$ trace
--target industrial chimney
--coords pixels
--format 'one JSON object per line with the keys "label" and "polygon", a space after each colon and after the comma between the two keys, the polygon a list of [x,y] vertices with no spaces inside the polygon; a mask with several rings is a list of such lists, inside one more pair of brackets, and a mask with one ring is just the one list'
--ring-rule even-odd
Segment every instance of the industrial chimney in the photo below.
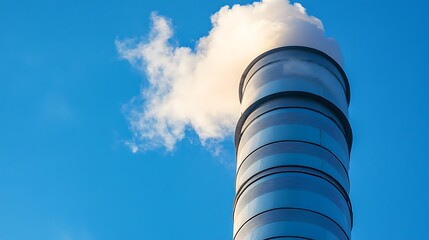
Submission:
{"label": "industrial chimney", "polygon": [[237,162],[236,181],[236,194],[234,204],[234,240],[291,239],[350,239],[353,220],[351,203],[349,197],[349,179],[348,175],[350,151],[352,144],[352,131],[347,117],[350,94],[348,79],[339,64],[328,55],[316,49],[298,46],[288,46],[270,50],[257,57],[246,69],[241,79],[239,93],[242,112],[235,131],[235,141]]}

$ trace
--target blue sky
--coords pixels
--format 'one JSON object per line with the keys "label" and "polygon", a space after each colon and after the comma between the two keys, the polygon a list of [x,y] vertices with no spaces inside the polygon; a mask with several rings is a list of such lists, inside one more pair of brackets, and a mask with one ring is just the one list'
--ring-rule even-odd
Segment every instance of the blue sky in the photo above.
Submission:
{"label": "blue sky", "polygon": [[[126,1],[48,1],[0,0],[0,132],[0,240],[39,240],[230,239],[232,232],[232,208],[234,193],[234,169],[227,166],[232,162],[233,150],[231,140],[225,143],[226,155],[219,159],[200,146],[196,135],[192,133],[170,153],[160,149],[134,154],[123,143],[133,137],[121,107],[139,93],[144,77],[118,55],[114,40],[148,35],[150,25],[149,18],[152,10],[172,19],[177,41],[189,47],[210,30],[209,16],[225,4],[248,3],[252,1],[168,1],[164,0]],[[310,15],[315,15],[323,21],[327,35],[335,37],[341,47],[352,92],[350,119],[355,134],[351,162],[351,195],[354,211],[353,239],[424,239],[429,221],[429,163],[426,151],[429,145],[429,104],[427,65],[429,27],[426,23],[427,1],[322,1],[302,0]]]}

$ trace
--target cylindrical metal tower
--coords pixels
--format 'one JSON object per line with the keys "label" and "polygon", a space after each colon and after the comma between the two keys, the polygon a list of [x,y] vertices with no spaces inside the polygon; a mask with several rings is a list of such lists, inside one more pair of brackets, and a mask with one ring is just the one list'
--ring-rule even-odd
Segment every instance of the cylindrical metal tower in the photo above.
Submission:
{"label": "cylindrical metal tower", "polygon": [[236,156],[237,160],[236,193],[234,204],[234,240],[291,239],[350,239],[352,224],[352,209],[349,197],[349,181],[348,174],[350,153],[352,142],[352,131],[347,118],[350,93],[348,79],[339,64],[325,53],[312,48],[297,46],[289,46],[271,50],[259,56],[247,67],[240,82],[239,93],[242,111],[235,133]]}

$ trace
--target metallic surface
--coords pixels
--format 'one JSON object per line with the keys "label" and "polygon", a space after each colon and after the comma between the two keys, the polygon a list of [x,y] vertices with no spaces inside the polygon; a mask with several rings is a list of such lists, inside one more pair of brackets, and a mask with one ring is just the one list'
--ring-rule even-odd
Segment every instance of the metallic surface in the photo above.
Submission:
{"label": "metallic surface", "polygon": [[348,174],[350,153],[352,142],[352,132],[347,118],[350,95],[349,83],[343,70],[332,58],[320,51],[305,47],[292,46],[274,49],[259,56],[248,66],[241,79],[239,91],[242,113],[235,131],[235,140],[237,161],[236,194],[234,205],[234,240],[261,239],[350,239],[353,218],[349,192],[350,186]]}

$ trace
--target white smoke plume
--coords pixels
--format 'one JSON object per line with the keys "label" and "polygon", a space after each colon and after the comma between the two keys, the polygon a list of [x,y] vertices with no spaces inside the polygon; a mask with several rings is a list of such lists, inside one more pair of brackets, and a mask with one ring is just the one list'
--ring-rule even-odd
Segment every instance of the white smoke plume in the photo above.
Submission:
{"label": "white smoke plume", "polygon": [[315,17],[307,15],[305,8],[299,3],[292,4],[287,0],[264,0],[248,5],[223,6],[218,12],[211,16],[212,28],[208,34],[198,40],[194,48],[182,47],[170,43],[174,33],[169,19],[156,14],[152,15],[152,28],[147,41],[128,40],[116,41],[117,48],[121,56],[126,59],[134,66],[144,72],[149,85],[141,90],[141,95],[130,102],[129,121],[136,138],[129,144],[134,152],[156,146],[163,146],[168,150],[172,150],[177,142],[183,139],[187,130],[194,130],[204,146],[208,140],[221,140],[232,134],[240,112],[238,97],[238,85],[241,75],[248,64],[256,57],[266,51],[280,46],[295,45],[313,47],[325,52],[342,64],[342,58],[338,46],[334,40],[325,37],[322,22]]}

